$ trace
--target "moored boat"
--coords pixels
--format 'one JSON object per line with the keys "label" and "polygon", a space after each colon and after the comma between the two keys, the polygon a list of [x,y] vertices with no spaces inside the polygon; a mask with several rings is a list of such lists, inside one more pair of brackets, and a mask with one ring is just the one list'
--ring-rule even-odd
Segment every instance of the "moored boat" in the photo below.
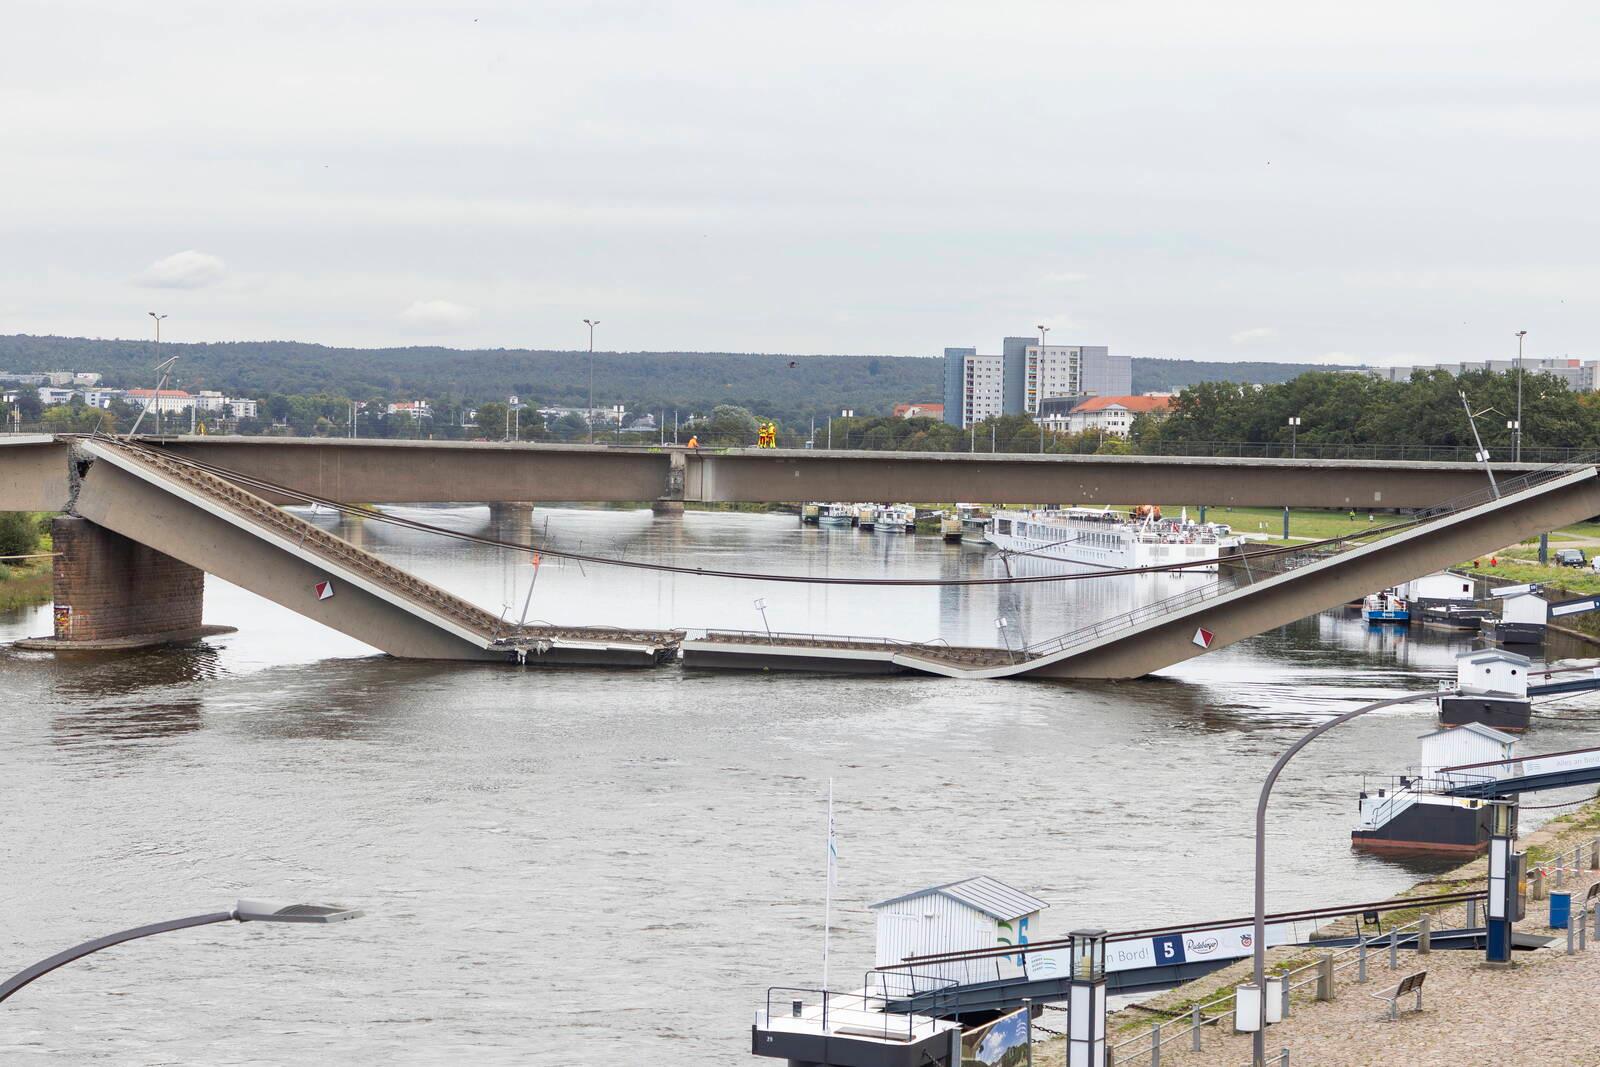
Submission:
{"label": "moored boat", "polygon": [[1237,547],[1241,542],[1225,524],[1191,522],[1185,513],[1179,518],[1162,518],[1158,507],[1147,505],[1128,513],[1105,509],[1080,508],[995,511],[987,540],[1006,551],[1105,567],[1144,568],[1184,564],[1186,570],[1215,573],[1222,550]]}
{"label": "moored boat", "polygon": [[1380,623],[1407,624],[1410,620],[1410,610],[1407,602],[1390,591],[1386,591],[1368,595],[1364,600],[1362,612],[1363,619],[1369,623]]}
{"label": "moored boat", "polygon": [[831,503],[824,506],[819,515],[818,524],[828,526],[851,526],[854,521],[854,510],[850,505],[843,503]]}
{"label": "moored boat", "polygon": [[875,529],[880,510],[876,504],[862,503],[855,506],[856,523],[861,529],[868,530]]}
{"label": "moored boat", "polygon": [[878,529],[886,532],[907,533],[915,533],[916,511],[912,505],[902,504],[893,504],[883,508],[878,517]]}
{"label": "moored boat", "polygon": [[948,543],[958,543],[962,540],[963,534],[962,520],[959,514],[950,511],[940,512],[939,522],[940,526],[940,533],[944,541]]}
{"label": "moored boat", "polygon": [[962,533],[961,540],[965,543],[988,544],[987,535],[992,518],[988,508],[983,504],[957,503],[957,515],[961,525]]}

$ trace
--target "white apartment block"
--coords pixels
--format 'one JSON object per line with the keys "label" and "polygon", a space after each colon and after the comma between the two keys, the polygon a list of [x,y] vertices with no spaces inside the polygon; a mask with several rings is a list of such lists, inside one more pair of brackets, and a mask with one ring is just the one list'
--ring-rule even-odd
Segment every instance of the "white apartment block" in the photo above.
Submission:
{"label": "white apartment block", "polygon": [[1082,392],[1082,350],[1080,346],[1049,345],[1028,345],[1025,351],[1024,411],[1030,414],[1038,414],[1040,400],[1047,397],[1074,396]]}
{"label": "white apartment block", "polygon": [[964,356],[962,362],[962,426],[968,426],[1003,413],[1004,395],[1003,357],[999,355],[982,355],[970,354]]}

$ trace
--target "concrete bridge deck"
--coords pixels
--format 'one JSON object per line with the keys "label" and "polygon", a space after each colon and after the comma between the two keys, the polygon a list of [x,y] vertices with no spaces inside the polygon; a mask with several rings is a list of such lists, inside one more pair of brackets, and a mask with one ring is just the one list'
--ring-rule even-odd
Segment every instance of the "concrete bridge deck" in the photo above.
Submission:
{"label": "concrete bridge deck", "polygon": [[[1483,484],[1483,469],[1472,463],[1129,456],[676,448],[315,438],[186,436],[139,439],[170,453],[328,499],[369,503],[551,501],[791,502],[804,500],[1102,504],[1175,503],[1238,506],[1415,509],[1471,491]],[[70,437],[0,435],[0,510],[59,510],[66,498]],[[1495,470],[1508,479],[1532,468],[1501,464]]]}
{"label": "concrete bridge deck", "polygon": [[540,665],[652,665],[674,656],[681,633],[593,627],[516,626],[472,603],[405,572],[225,480],[149,450],[106,440],[83,440],[77,447],[87,463],[79,478],[73,509],[78,516],[202,571],[213,574],[391,654],[411,658],[525,662]]}
{"label": "concrete bridge deck", "polygon": [[686,639],[682,646],[686,665],[729,668],[850,671],[878,673],[913,672],[963,678],[1127,679],[1145,675],[1374,591],[1414,579],[1529,537],[1600,513],[1600,469],[1586,465],[1577,469],[1543,471],[1503,485],[1499,499],[1486,489],[1438,507],[1415,526],[1367,544],[1326,555],[1291,554],[1253,562],[1242,583],[1232,587],[1219,582],[1018,650],[965,648],[867,638],[715,633]]}

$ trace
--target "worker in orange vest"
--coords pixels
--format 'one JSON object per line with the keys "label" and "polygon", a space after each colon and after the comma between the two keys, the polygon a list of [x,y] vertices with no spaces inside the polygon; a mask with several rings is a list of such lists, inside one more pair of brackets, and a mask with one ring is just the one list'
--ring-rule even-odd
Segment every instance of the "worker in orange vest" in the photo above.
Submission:
{"label": "worker in orange vest", "polygon": [[692,435],[687,443],[687,447],[693,449],[698,449],[698,436]]}

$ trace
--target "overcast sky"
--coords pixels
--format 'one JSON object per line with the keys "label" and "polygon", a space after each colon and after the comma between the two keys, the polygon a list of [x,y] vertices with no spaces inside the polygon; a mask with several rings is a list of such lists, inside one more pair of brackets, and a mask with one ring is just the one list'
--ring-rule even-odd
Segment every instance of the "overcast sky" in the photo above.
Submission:
{"label": "overcast sky", "polygon": [[1523,328],[1532,354],[1600,358],[1596,221],[1600,211],[1599,14],[1582,4],[1437,3],[807,2],[252,0],[9,0],[0,84],[0,332],[146,336],[149,309],[170,314],[164,336],[177,340],[298,339],[336,344],[582,347],[589,316],[600,348],[928,354],[1051,325],[1051,341],[1106,344],[1128,355],[1392,363],[1510,355]]}

